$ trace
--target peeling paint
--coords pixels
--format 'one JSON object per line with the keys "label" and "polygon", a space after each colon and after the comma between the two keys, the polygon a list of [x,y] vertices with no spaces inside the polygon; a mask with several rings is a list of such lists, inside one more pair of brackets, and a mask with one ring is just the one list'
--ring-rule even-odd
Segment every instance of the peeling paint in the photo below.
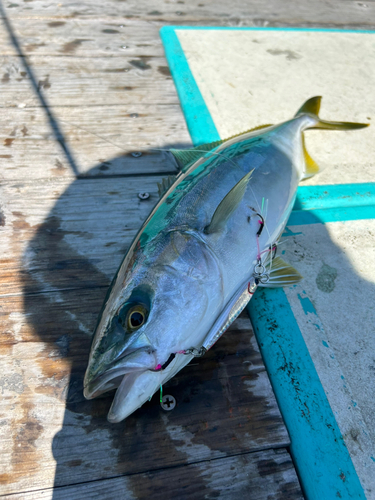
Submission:
{"label": "peeling paint", "polygon": [[308,297],[302,297],[299,293],[298,296],[299,299],[304,312],[306,315],[310,313],[317,315],[316,309]]}

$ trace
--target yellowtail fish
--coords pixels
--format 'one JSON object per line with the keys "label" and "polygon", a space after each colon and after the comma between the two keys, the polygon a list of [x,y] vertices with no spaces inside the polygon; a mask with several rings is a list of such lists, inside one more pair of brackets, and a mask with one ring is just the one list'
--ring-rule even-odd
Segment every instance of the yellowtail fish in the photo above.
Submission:
{"label": "yellowtail fish", "polygon": [[123,420],[143,404],[194,357],[204,354],[217,340],[245,307],[258,286],[287,286],[302,279],[297,271],[275,255],[278,241],[285,227],[294,203],[299,182],[317,173],[319,168],[305,149],[304,130],[313,128],[345,130],[361,128],[366,124],[326,121],[319,118],[320,96],[306,101],[293,118],[278,125],[266,125],[231,138],[188,150],[171,150],[180,168],[178,177],[164,179],[159,186],[161,198],[137,234],[113,280],[102,308],[94,335],[84,383],[84,396],[90,399],[110,390],[117,389],[108,417],[110,423]]}

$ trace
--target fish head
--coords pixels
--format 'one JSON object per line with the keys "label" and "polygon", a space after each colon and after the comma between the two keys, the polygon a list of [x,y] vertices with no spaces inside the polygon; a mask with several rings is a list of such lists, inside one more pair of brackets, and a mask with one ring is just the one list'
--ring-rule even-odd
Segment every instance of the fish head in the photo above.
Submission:
{"label": "fish head", "polygon": [[184,351],[201,346],[223,302],[222,273],[216,257],[208,247],[202,236],[190,231],[176,230],[161,234],[142,248],[135,246],[126,257],[115,278],[106,299],[94,333],[89,360],[84,382],[84,395],[89,400],[110,390],[117,389],[108,417],[110,422],[119,422],[132,413],[146,401],[168,380],[193,358]]}

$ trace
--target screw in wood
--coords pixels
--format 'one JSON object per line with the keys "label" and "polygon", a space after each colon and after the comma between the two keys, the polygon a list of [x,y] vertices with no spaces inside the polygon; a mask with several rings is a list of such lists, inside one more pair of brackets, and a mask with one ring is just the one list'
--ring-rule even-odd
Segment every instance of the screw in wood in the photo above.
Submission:
{"label": "screw in wood", "polygon": [[164,395],[162,398],[161,407],[166,411],[170,411],[174,409],[176,405],[176,401],[174,397],[170,395]]}
{"label": "screw in wood", "polygon": [[147,192],[141,192],[137,194],[139,195],[138,196],[140,200],[145,200],[149,198],[150,196],[151,195]]}

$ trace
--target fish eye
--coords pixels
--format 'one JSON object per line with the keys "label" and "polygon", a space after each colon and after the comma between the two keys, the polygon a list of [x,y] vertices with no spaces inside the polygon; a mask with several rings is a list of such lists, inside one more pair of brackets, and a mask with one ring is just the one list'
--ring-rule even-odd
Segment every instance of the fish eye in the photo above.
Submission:
{"label": "fish eye", "polygon": [[142,326],[143,326],[146,320],[147,316],[147,311],[143,305],[137,305],[130,308],[127,315],[126,325],[128,330],[133,331],[137,330],[138,329]]}

